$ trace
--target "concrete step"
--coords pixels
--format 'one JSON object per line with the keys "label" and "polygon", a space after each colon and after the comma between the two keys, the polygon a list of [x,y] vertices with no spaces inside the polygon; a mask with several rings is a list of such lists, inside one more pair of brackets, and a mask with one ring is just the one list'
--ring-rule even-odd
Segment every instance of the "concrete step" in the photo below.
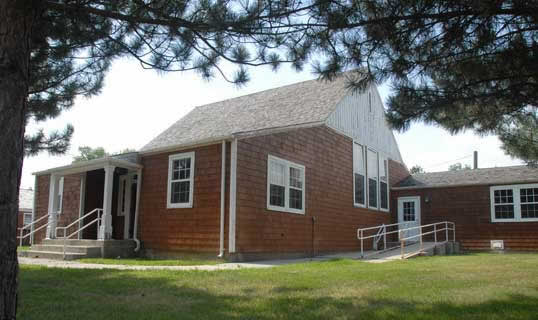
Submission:
{"label": "concrete step", "polygon": [[[33,258],[38,258],[56,260],[64,260],[64,255],[62,252],[46,251],[42,251],[29,250],[25,251],[18,252],[19,256]],[[86,258],[86,254],[80,253],[69,253],[65,252],[65,260],[73,260],[77,259]]]}
{"label": "concrete step", "polygon": [[[75,239],[66,239],[65,243],[70,246],[103,246],[103,240],[89,240],[85,239],[81,240]],[[61,239],[44,239],[41,244],[44,245],[62,245],[63,247],[64,241],[65,240]]]}
{"label": "concrete step", "polygon": [[[85,254],[89,256],[100,256],[101,252],[101,247],[95,246],[78,246],[66,245],[65,250],[70,253],[80,253]],[[33,245],[29,250],[38,251],[61,252],[63,252],[64,249],[63,245],[45,245]]]}

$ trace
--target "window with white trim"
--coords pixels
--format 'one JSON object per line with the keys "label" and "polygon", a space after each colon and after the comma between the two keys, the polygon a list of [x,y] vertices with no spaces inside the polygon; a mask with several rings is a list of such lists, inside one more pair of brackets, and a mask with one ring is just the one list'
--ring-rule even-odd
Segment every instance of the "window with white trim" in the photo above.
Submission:
{"label": "window with white trim", "polygon": [[167,206],[169,208],[189,208],[193,206],[193,196],[195,164],[195,156],[194,152],[188,152],[169,156],[168,179]]}
{"label": "window with white trim", "polygon": [[389,207],[389,199],[388,176],[388,161],[386,157],[379,155],[379,204],[381,210],[388,211]]}
{"label": "window with white trim", "polygon": [[32,213],[24,213],[23,218],[23,226],[24,226],[28,225],[32,223]]}
{"label": "window with white trim", "polygon": [[371,208],[378,208],[378,173],[379,175],[378,168],[379,163],[378,160],[378,153],[368,148],[367,153],[367,165],[368,187],[368,206]]}
{"label": "window with white trim", "polygon": [[55,177],[54,182],[55,186],[55,190],[56,192],[53,197],[53,207],[52,205],[53,212],[58,213],[62,213],[63,201],[64,177],[63,176],[61,177]]}
{"label": "window with white trim", "polygon": [[490,188],[491,206],[491,218],[493,222],[515,222],[538,221],[538,184],[528,184],[525,185],[494,186]]}
{"label": "window with white trim", "polygon": [[366,207],[366,191],[365,184],[366,174],[364,147],[361,145],[353,142],[353,158],[354,180],[354,204],[357,206]]}
{"label": "window with white trim", "polygon": [[304,214],[305,210],[305,167],[301,165],[282,159],[269,155],[268,160],[267,187],[267,208],[271,210],[281,211]]}

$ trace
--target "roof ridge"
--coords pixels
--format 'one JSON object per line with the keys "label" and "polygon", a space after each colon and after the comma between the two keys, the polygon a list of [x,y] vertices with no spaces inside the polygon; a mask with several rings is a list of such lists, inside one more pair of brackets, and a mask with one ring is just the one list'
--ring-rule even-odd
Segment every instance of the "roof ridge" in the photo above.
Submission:
{"label": "roof ridge", "polygon": [[470,169],[455,170],[435,171],[431,172],[427,172],[411,174],[411,176],[430,174],[450,173],[465,172],[468,170],[475,171],[488,170],[497,169],[518,168],[527,167],[531,168],[530,166],[523,164],[524,165],[520,165],[500,166],[494,167],[478,168],[474,169],[470,168]]}
{"label": "roof ridge", "polygon": [[[331,81],[318,78],[307,80],[306,80],[288,84],[285,85],[272,88],[265,89],[247,94],[242,95],[221,100],[205,104],[199,105],[194,106],[192,110],[190,111],[203,107],[208,107],[215,104],[218,104],[231,101],[237,99],[244,98],[263,93],[280,90],[284,88],[315,81],[326,82],[330,83]],[[339,78],[340,76],[336,77]]]}

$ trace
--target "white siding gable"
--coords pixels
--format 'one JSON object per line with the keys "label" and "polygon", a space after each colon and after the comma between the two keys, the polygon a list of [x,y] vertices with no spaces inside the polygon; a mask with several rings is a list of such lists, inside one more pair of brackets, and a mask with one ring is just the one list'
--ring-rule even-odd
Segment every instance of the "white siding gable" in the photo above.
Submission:
{"label": "white siding gable", "polygon": [[[392,159],[403,164],[400,152],[392,131],[386,122],[384,107],[380,96],[375,86],[370,86],[366,91],[349,93],[340,101],[335,109],[329,116],[326,121],[326,125],[352,138],[360,144],[370,147]],[[369,101],[371,98],[371,107]]]}

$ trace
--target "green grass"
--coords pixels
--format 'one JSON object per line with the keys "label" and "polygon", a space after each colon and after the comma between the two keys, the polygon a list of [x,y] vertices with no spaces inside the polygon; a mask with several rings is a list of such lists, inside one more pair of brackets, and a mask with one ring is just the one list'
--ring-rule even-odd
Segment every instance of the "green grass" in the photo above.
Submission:
{"label": "green grass", "polygon": [[146,266],[181,266],[204,265],[214,265],[219,264],[225,262],[222,260],[207,260],[186,258],[184,259],[147,259],[143,258],[127,259],[112,259],[92,258],[78,259],[77,261],[84,263],[102,264],[113,265],[123,265]]}
{"label": "green grass", "polygon": [[134,271],[57,269],[33,266],[22,266],[20,274],[19,319],[259,319],[418,319],[423,320],[474,319],[501,320],[538,318],[538,254],[475,254],[459,256],[428,257],[378,264],[347,260],[307,263],[264,269],[246,269],[211,272],[205,271]]}
{"label": "green grass", "polygon": [[26,251],[30,250],[30,246],[18,246],[17,249],[19,251]]}

